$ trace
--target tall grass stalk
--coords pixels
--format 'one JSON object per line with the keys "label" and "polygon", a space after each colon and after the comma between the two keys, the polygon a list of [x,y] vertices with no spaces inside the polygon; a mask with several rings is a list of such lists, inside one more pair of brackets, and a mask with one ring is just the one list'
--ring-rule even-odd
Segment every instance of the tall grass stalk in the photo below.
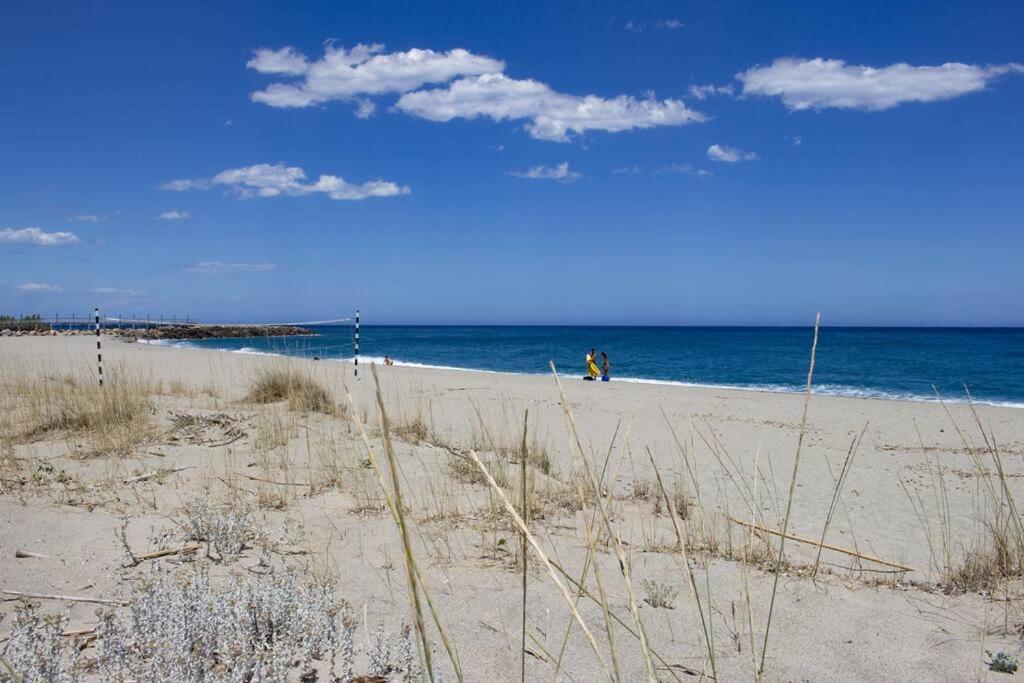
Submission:
{"label": "tall grass stalk", "polygon": [[423,620],[423,613],[414,565],[413,551],[404,512],[398,468],[391,437],[390,426],[380,387],[376,365],[372,363],[371,368],[376,388],[376,396],[380,413],[380,424],[385,446],[385,452],[388,458],[394,502],[404,553],[408,589],[414,609],[413,616],[421,647],[420,655],[429,680],[434,681],[432,655]]}
{"label": "tall grass stalk", "polygon": [[789,489],[785,514],[783,521],[780,545],[766,623],[764,640],[762,646],[761,659],[757,674],[758,681],[763,676],[774,606],[779,579],[783,565],[785,543],[791,512],[800,460],[802,445],[805,434],[808,408],[813,388],[812,382],[815,364],[820,322],[820,312],[816,316],[805,400],[804,402],[793,468]]}
{"label": "tall grass stalk", "polygon": [[708,618],[705,617],[696,583],[695,575],[689,561],[686,538],[679,525],[677,509],[665,486],[658,467],[649,448],[647,450],[649,459],[654,469],[657,482],[670,516],[679,546],[688,581],[687,585],[702,627],[705,647],[712,671],[712,677],[717,680],[717,664],[708,622],[710,618],[710,604]]}
{"label": "tall grass stalk", "polygon": [[[371,444],[360,414],[359,409],[351,393],[346,388],[346,399],[351,410],[353,418],[385,500],[386,505],[396,526],[400,524],[395,502],[389,493],[379,460]],[[461,682],[463,678],[461,666],[454,644],[449,638],[443,624],[438,611],[430,596],[414,554],[409,553],[407,557],[411,561],[417,585],[421,587],[435,625],[439,633],[454,670],[457,680]]]}
{"label": "tall grass stalk", "polygon": [[[525,683],[527,603],[528,560],[527,551],[528,546],[525,532],[521,537],[522,585],[521,636],[521,682]],[[524,413],[524,420],[522,441],[520,457],[520,473],[521,507],[525,526],[529,521],[529,514],[527,496],[527,476],[526,463],[528,455],[527,438],[529,411],[527,407]]]}
{"label": "tall grass stalk", "polygon": [[547,556],[511,503],[505,493],[493,478],[488,470],[475,452],[471,450],[469,456],[480,470],[489,485],[512,518],[515,524],[525,536],[561,593],[573,616],[585,634],[606,679],[613,680],[604,659],[600,653],[600,649],[594,636],[575,606],[572,595],[559,577]]}
{"label": "tall grass stalk", "polygon": [[[613,501],[614,485],[618,478],[618,474],[625,455],[632,427],[632,418],[627,425],[625,436],[610,480],[611,484],[603,502],[606,510],[610,510]],[[587,553],[579,581],[572,580],[577,586],[576,606],[586,593],[585,585],[590,568],[595,559],[596,547],[588,545]],[[566,627],[552,679],[556,679],[561,668],[561,664],[571,633],[574,622],[570,621]],[[605,464],[605,470],[609,460],[619,428],[618,423],[609,446],[609,454]],[[591,514],[590,525],[595,520],[598,513],[595,509]],[[624,622],[611,612],[610,616],[621,624]],[[639,634],[631,629],[627,629],[635,638]]]}
{"label": "tall grass stalk", "polygon": [[811,577],[812,581],[816,579],[822,551],[827,533],[837,504],[841,497],[841,491],[868,426],[868,422],[857,437],[852,441],[842,467],[839,477],[837,478],[833,494],[823,527],[820,541],[818,547]]}
{"label": "tall grass stalk", "polygon": [[632,582],[630,565],[619,536],[612,527],[608,511],[601,501],[601,486],[594,468],[581,445],[573,416],[567,401],[553,361],[550,365],[559,392],[564,414],[570,431],[570,440],[574,445],[588,477],[594,493],[598,500],[598,507],[608,536],[614,541],[614,548],[617,556],[619,568],[626,586],[630,609],[635,621],[649,681],[653,682],[657,680],[655,668],[650,654],[647,637],[639,614],[637,602]]}

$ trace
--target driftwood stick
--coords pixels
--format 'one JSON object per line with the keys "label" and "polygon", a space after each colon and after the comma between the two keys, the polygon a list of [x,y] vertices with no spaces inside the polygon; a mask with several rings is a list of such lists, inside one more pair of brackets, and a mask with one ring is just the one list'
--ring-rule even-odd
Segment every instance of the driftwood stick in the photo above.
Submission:
{"label": "driftwood stick", "polygon": [[178,554],[183,554],[195,552],[204,546],[200,544],[190,544],[178,548],[164,549],[145,553],[135,556],[135,560],[142,561]]}
{"label": "driftwood stick", "polygon": [[115,606],[123,606],[129,603],[121,601],[83,596],[75,596],[48,594],[42,594],[0,589],[0,593],[22,598],[58,600],[68,602],[77,602],[101,604]]}
{"label": "driftwood stick", "polygon": [[86,627],[75,629],[71,629],[64,631],[61,635],[65,637],[74,637],[95,635],[98,627]]}
{"label": "driftwood stick", "polygon": [[125,480],[124,483],[129,484],[144,481],[157,476],[173,474],[185,470],[194,468],[196,466],[184,466],[168,469],[159,469],[134,477]]}
{"label": "driftwood stick", "polygon": [[899,564],[842,547],[820,542],[820,540],[809,539],[790,533],[784,534],[777,530],[765,527],[728,516],[729,520],[737,524],[762,532],[783,537],[789,540],[817,546],[820,544],[823,548],[845,554],[854,557],[896,568],[902,572],[921,571],[917,569]]}
{"label": "driftwood stick", "polygon": [[302,487],[310,486],[310,484],[303,482],[288,482],[272,480],[258,477],[246,474],[241,475],[250,480],[269,484]]}
{"label": "driftwood stick", "polygon": [[50,556],[43,554],[17,549],[15,552],[15,557],[21,559],[32,558],[49,559]]}

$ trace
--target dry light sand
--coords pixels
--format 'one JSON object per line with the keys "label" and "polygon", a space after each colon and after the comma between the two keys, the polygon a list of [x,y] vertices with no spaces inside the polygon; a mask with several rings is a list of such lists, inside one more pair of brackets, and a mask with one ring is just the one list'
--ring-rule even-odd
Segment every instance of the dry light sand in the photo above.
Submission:
{"label": "dry light sand", "polygon": [[[88,454],[90,435],[60,433],[13,441],[0,456],[0,590],[116,598],[146,566],[128,567],[115,533],[123,525],[136,554],[153,549],[161,530],[174,540],[176,514],[190,500],[258,502],[260,515],[288,539],[276,558],[312,576],[330,578],[361,621],[357,638],[382,621],[392,633],[411,621],[401,543],[351,419],[290,411],[286,404],[256,405],[242,400],[260,367],[290,364],[320,380],[342,404],[347,386],[368,422],[374,452],[384,454],[369,367],[354,381],[351,365],[105,341],[106,375],[143,377],[153,384],[151,430],[126,456]],[[987,670],[985,650],[1021,654],[1019,583],[1003,583],[996,594],[940,590],[942,506],[924,455],[944,469],[951,553],[956,561],[987,540],[983,489],[996,467],[986,451],[972,457],[963,441],[985,445],[969,407],[922,403],[814,396],[811,401],[788,530],[799,537],[819,540],[850,445],[864,431],[836,504],[825,542],[911,568],[909,572],[825,549],[816,581],[809,577],[817,547],[788,540],[771,627],[763,679],[775,681],[1000,679]],[[641,603],[639,613],[652,646],[672,668],[658,668],[660,680],[698,680],[685,671],[711,671],[670,516],[658,500],[652,457],[668,489],[681,491],[695,584],[711,625],[719,680],[751,680],[764,637],[779,537],[755,535],[727,517],[781,529],[804,403],[799,395],[565,379],[564,390],[583,448],[605,475],[604,488],[613,494],[613,525],[624,545],[639,600],[660,583],[678,592],[670,608]],[[389,416],[399,435],[396,444],[416,551],[432,597],[459,652],[466,681],[518,680],[521,595],[517,535],[485,485],[456,475],[460,454],[476,448],[518,497],[518,445],[528,409],[527,439],[533,453],[548,452],[550,473],[529,469],[533,495],[544,499],[531,526],[547,554],[578,579],[587,556],[585,514],[574,508],[574,460],[557,387],[550,377],[395,367],[378,369]],[[27,375],[40,382],[70,374],[93,377],[94,342],[90,337],[0,338],[0,382]],[[571,615],[556,586],[533,554],[529,557],[527,679],[549,679]],[[979,406],[977,417],[998,444],[1009,490],[1020,500],[1024,473],[1024,410]],[[631,625],[630,605],[612,545],[602,532],[597,558],[610,610]],[[575,626],[558,678],[585,682],[603,677],[593,651]],[[623,680],[644,680],[644,663],[637,640],[617,624],[611,633]],[[229,415],[236,431],[194,434],[175,428],[173,414]],[[609,665],[609,639],[601,609],[585,598],[578,606]],[[71,610],[73,628],[94,626],[96,604],[39,600],[44,611]],[[215,572],[242,571],[256,563],[254,552],[215,566]],[[0,616],[16,609],[14,597],[0,595]],[[446,662],[440,639],[431,633],[435,662]],[[47,556],[15,559],[16,550]],[[592,570],[586,587],[598,594]],[[162,475],[125,483],[157,470]]]}

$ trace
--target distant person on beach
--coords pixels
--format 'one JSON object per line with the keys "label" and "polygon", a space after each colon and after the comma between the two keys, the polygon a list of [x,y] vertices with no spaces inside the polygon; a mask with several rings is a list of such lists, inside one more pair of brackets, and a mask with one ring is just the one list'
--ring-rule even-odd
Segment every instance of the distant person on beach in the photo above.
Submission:
{"label": "distant person on beach", "polygon": [[601,380],[606,382],[610,380],[610,362],[608,357],[605,352],[601,352],[602,360],[601,376]]}
{"label": "distant person on beach", "polygon": [[393,361],[387,353],[384,360],[384,364],[389,367],[393,365]]}
{"label": "distant person on beach", "polygon": [[583,379],[593,381],[600,375],[599,370],[596,364],[596,350],[592,348],[586,356],[587,374]]}

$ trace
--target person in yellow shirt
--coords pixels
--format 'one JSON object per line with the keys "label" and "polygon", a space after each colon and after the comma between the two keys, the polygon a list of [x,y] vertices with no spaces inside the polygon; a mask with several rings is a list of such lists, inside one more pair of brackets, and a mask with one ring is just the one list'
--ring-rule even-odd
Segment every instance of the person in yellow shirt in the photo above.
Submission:
{"label": "person in yellow shirt", "polygon": [[600,371],[596,363],[596,350],[592,348],[586,356],[587,376],[583,379],[594,381],[600,375]]}

